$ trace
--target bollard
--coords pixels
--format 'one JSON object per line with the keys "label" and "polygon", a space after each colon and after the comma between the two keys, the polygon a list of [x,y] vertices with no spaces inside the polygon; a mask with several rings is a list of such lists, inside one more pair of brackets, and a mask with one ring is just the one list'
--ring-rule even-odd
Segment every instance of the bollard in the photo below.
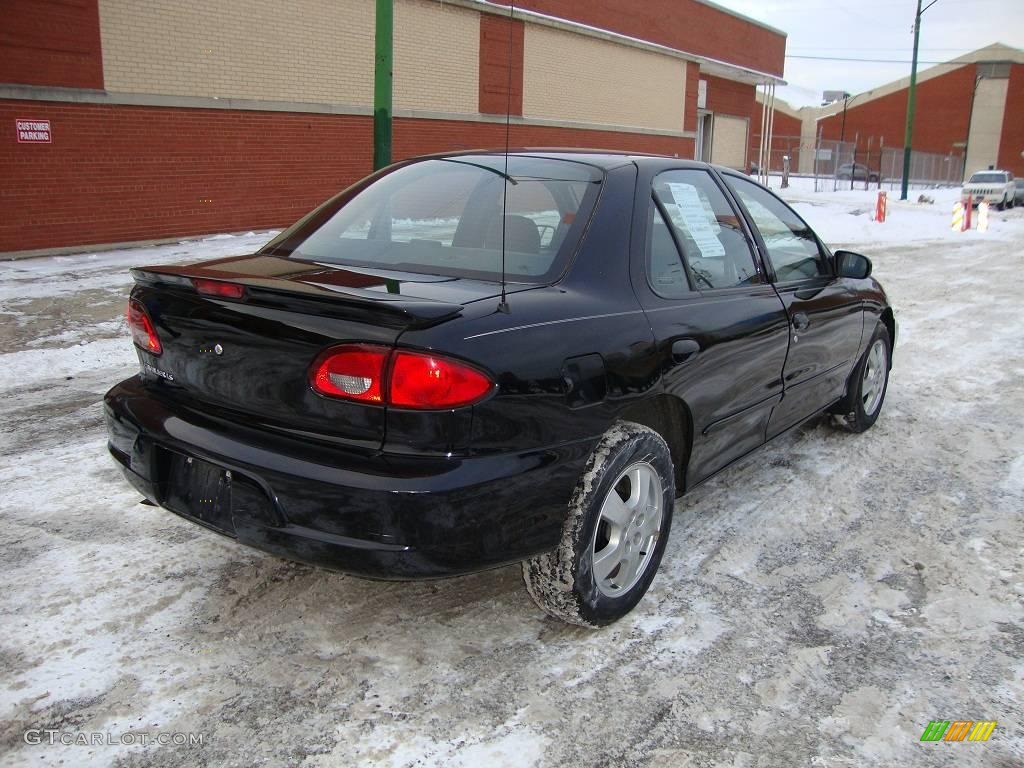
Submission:
{"label": "bollard", "polygon": [[972,225],[973,197],[969,193],[966,198],[965,207],[965,214],[963,227],[962,231],[970,230]]}
{"label": "bollard", "polygon": [[879,190],[877,197],[875,216],[875,220],[879,223],[884,223],[886,219],[887,209],[887,192]]}
{"label": "bollard", "polygon": [[958,201],[954,206],[951,226],[951,230],[955,232],[960,232],[964,231],[963,222],[964,224],[964,206],[963,202]]}
{"label": "bollard", "polygon": [[978,212],[977,231],[984,232],[988,230],[989,204],[983,200],[978,204]]}

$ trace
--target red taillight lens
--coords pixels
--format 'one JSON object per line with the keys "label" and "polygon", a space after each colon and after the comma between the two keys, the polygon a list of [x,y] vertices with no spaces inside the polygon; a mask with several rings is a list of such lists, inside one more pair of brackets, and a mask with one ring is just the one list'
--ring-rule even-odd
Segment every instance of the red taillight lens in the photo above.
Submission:
{"label": "red taillight lens", "polygon": [[495,387],[489,377],[471,366],[441,356],[376,346],[352,344],[336,347],[326,351],[313,364],[310,374],[311,388],[323,395],[366,403],[422,410],[440,410],[470,405],[484,398]]}
{"label": "red taillight lens", "polygon": [[137,299],[130,299],[127,312],[127,319],[134,343],[138,348],[159,356],[162,352],[162,345],[153,325],[152,321],[143,305]]}
{"label": "red taillight lens", "polygon": [[311,371],[311,385],[315,391],[323,395],[353,400],[371,404],[383,404],[383,380],[389,353],[389,349],[367,345],[348,345],[330,349],[315,362]]}
{"label": "red taillight lens", "polygon": [[483,398],[494,386],[488,377],[470,366],[439,356],[399,350],[395,353],[391,373],[389,403],[395,407],[418,409],[443,409],[469,405]]}
{"label": "red taillight lens", "polygon": [[244,286],[239,284],[207,279],[193,278],[192,282],[197,292],[203,295],[214,296],[224,298],[239,299],[243,297],[245,292]]}

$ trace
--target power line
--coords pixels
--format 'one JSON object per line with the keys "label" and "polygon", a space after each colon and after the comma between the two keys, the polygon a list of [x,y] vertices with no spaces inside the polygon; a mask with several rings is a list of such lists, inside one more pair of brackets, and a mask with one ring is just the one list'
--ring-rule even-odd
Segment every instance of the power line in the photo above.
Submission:
{"label": "power line", "polygon": [[[817,56],[788,54],[784,58],[835,61],[869,63],[911,64],[912,62],[908,60],[884,59],[851,58],[843,57]],[[945,64],[951,62],[945,61],[920,61],[919,59],[918,64]]]}

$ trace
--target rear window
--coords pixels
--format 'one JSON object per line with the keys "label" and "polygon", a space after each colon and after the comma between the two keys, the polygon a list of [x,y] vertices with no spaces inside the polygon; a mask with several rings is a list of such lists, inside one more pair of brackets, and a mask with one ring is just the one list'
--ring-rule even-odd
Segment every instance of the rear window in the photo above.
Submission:
{"label": "rear window", "polygon": [[1007,181],[1007,176],[1003,173],[975,173],[970,178],[969,183],[1005,184]]}
{"label": "rear window", "polygon": [[578,161],[509,155],[507,175],[505,155],[472,155],[419,161],[393,171],[354,194],[339,195],[269,243],[262,252],[316,262],[499,281],[504,236],[506,279],[515,282],[550,282],[561,273],[592,212],[603,176],[599,169]]}

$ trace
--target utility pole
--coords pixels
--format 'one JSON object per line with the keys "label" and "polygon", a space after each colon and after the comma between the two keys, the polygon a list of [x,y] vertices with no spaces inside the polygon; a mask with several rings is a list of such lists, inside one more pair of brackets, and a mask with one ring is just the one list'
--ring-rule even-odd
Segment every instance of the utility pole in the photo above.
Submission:
{"label": "utility pole", "polygon": [[922,14],[939,0],[932,0],[922,10],[922,0],[917,0],[917,8],[915,16],[912,67],[908,96],[904,148],[904,157],[900,200],[906,200],[908,196],[909,177],[912,148],[912,137],[916,103],[916,85],[921,19]]}
{"label": "utility pole", "polygon": [[393,70],[393,10],[394,0],[376,0],[375,35],[374,110],[374,127],[373,132],[374,148],[373,159],[374,171],[391,164],[392,136]]}
{"label": "utility pole", "polygon": [[[844,92],[843,98],[844,102],[841,128],[840,151],[844,150],[845,140],[845,128],[848,104],[851,98],[850,93]],[[856,152],[853,153],[853,161],[851,166],[850,189],[853,190],[856,165]]]}

